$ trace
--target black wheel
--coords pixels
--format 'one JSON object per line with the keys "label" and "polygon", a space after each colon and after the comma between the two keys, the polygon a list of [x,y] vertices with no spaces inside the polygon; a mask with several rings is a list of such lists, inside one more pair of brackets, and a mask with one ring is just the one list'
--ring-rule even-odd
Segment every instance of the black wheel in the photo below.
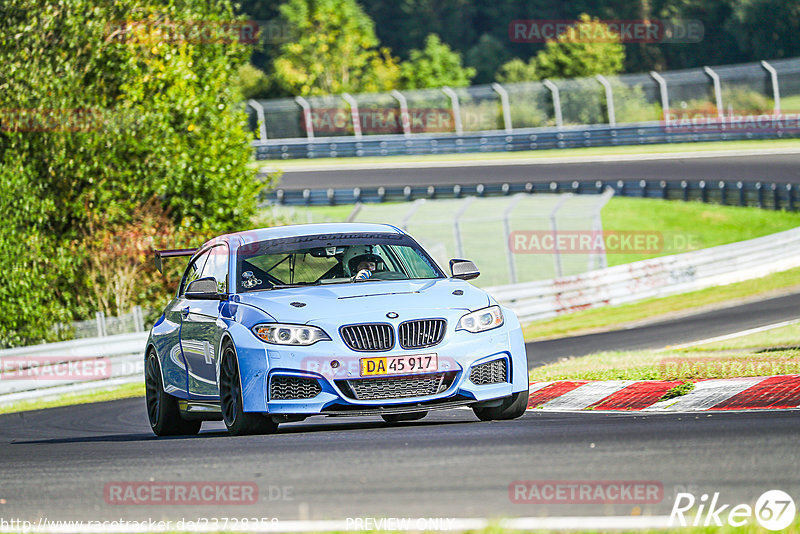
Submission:
{"label": "black wheel", "polygon": [[224,348],[220,368],[220,377],[219,384],[221,409],[224,422],[230,434],[235,436],[257,434],[266,434],[276,432],[278,425],[268,416],[257,413],[243,412],[241,385],[238,363],[235,350],[231,344],[227,343]]}
{"label": "black wheel", "polygon": [[505,398],[499,406],[491,407],[485,407],[473,406],[473,410],[476,416],[483,421],[498,420],[508,420],[520,417],[524,414],[527,408],[529,393],[527,387],[524,391],[512,394],[511,396]]}
{"label": "black wheel", "polygon": [[191,435],[197,434],[201,427],[202,421],[187,421],[181,417],[177,402],[177,398],[164,392],[159,360],[155,352],[151,350],[146,360],[145,369],[146,402],[149,421],[153,432],[158,436]]}
{"label": "black wheel", "polygon": [[381,416],[384,421],[388,423],[394,423],[412,421],[420,420],[426,416],[428,412],[426,410],[421,412],[406,413],[396,414],[382,414]]}

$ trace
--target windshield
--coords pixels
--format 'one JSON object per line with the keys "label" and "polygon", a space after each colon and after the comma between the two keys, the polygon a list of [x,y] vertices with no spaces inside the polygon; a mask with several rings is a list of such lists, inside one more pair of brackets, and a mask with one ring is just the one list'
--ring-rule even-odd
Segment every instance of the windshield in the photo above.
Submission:
{"label": "windshield", "polygon": [[350,234],[346,236],[323,235],[258,242],[241,247],[237,256],[237,287],[239,292],[256,291],[313,285],[353,283],[394,280],[411,280],[441,278],[445,276],[435,263],[412,238],[398,234],[373,234],[356,235]]}

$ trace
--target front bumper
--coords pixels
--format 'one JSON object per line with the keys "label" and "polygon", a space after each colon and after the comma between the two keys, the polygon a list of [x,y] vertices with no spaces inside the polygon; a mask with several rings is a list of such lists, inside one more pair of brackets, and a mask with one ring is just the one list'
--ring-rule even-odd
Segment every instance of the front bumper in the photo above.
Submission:
{"label": "front bumper", "polygon": [[[361,415],[441,409],[501,398],[526,389],[528,384],[526,355],[521,330],[513,315],[508,313],[506,325],[491,331],[477,334],[461,331],[448,331],[442,343],[433,347],[415,350],[395,349],[383,352],[354,352],[339,340],[318,343],[308,347],[290,347],[264,346],[266,367],[243,385],[245,412],[267,412],[274,415]],[[436,353],[439,360],[438,372],[413,375],[395,375],[365,378],[360,377],[360,358],[425,354]],[[505,360],[506,379],[497,383],[483,383],[470,373],[474,367],[499,360]],[[308,398],[284,398],[292,388],[274,388],[275,384],[305,384],[301,389]],[[362,380],[374,381],[370,384],[361,383]],[[240,351],[240,366],[244,354]],[[257,357],[251,353],[247,359]]]}

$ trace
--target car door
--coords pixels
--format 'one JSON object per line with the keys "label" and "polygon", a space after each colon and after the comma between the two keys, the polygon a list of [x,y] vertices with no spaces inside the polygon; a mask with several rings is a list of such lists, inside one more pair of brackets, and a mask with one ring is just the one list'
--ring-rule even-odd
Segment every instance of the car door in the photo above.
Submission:
{"label": "car door", "polygon": [[[221,300],[186,300],[186,310],[183,316],[181,330],[181,346],[187,364],[188,384],[190,399],[218,400],[218,392],[216,372],[216,362],[222,330],[222,323],[218,321],[221,304]],[[218,293],[227,293],[228,255],[228,247],[225,243],[213,247],[206,253],[207,259],[198,278],[214,277],[217,281]]]}

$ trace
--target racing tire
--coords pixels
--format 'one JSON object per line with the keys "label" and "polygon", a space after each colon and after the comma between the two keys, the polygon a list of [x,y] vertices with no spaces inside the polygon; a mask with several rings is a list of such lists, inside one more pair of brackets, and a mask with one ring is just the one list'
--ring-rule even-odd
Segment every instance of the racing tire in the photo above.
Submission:
{"label": "racing tire", "polygon": [[200,430],[202,421],[191,421],[181,418],[177,397],[167,394],[164,390],[159,360],[154,350],[150,350],[145,365],[146,402],[148,417],[152,430],[156,436],[196,435]]}
{"label": "racing tire", "polygon": [[504,398],[502,403],[498,406],[492,407],[487,407],[473,406],[473,410],[476,416],[482,421],[501,420],[508,420],[521,417],[526,412],[529,396],[529,391],[526,387],[526,390],[512,394],[511,396]]}
{"label": "racing tire", "polygon": [[219,389],[220,393],[220,404],[223,420],[230,434],[236,436],[274,433],[278,426],[269,416],[258,413],[243,412],[243,406],[241,384],[238,362],[235,350],[231,343],[227,342],[223,348],[220,369]]}
{"label": "racing tire", "polygon": [[384,421],[392,424],[402,422],[414,421],[422,419],[427,415],[428,411],[424,411],[420,412],[407,413],[395,414],[382,414],[381,416]]}

